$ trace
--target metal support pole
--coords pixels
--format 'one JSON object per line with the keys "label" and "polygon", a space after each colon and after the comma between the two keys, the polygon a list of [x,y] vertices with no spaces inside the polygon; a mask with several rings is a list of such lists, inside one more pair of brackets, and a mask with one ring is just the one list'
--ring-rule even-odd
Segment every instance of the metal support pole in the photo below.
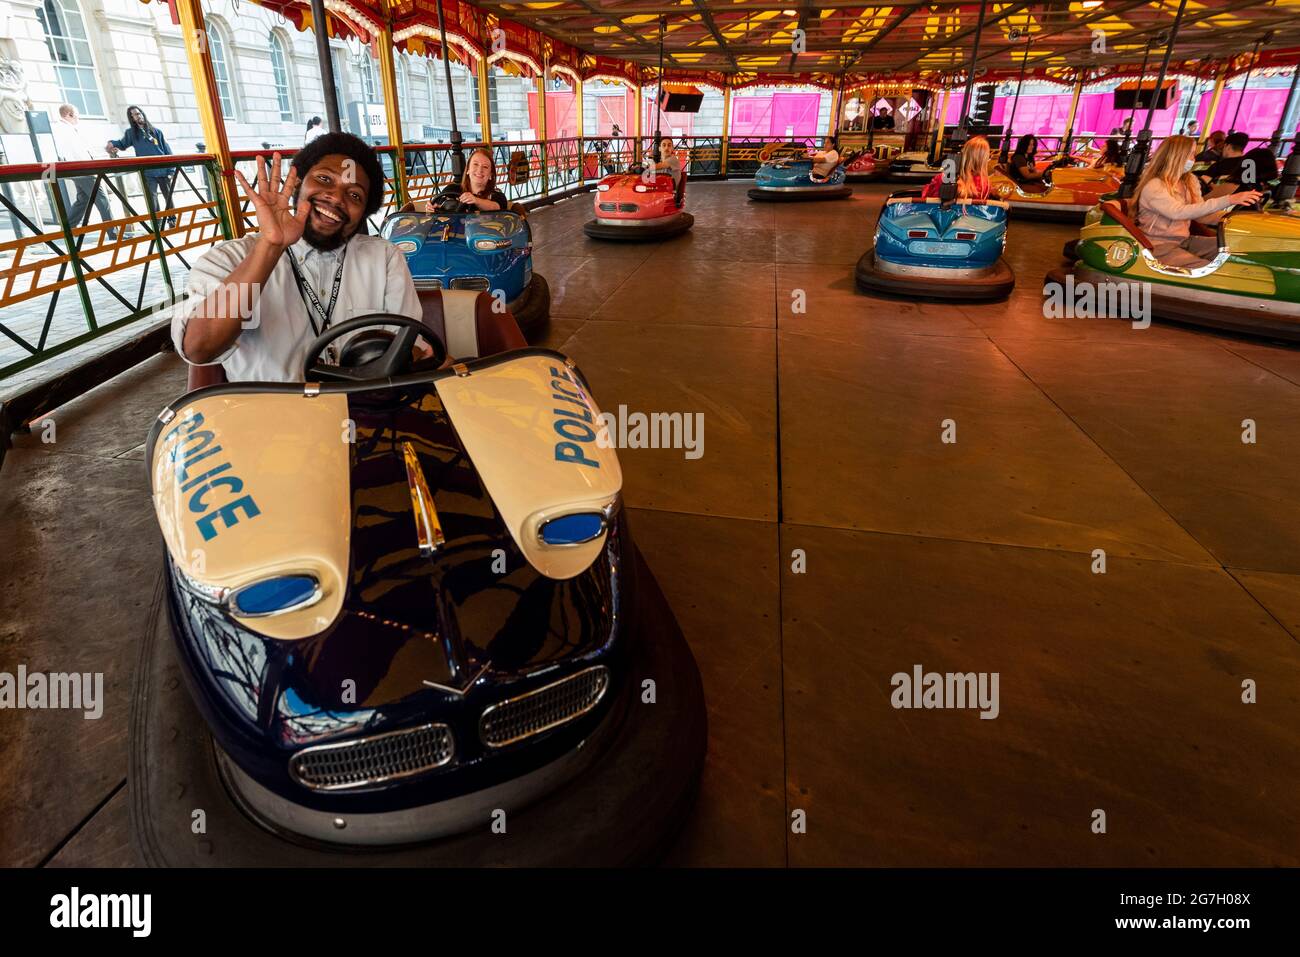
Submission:
{"label": "metal support pole", "polygon": [[[330,54],[328,22],[323,0],[311,0],[312,22],[322,83],[328,127],[331,132],[338,132],[342,130],[338,100],[337,83]],[[199,0],[177,0],[178,8],[182,3],[193,2],[197,8]]]}
{"label": "metal support pole", "polygon": [[723,91],[724,95],[720,157],[720,172],[723,178],[727,178],[729,152],[731,89],[728,85]]}
{"label": "metal support pole", "polygon": [[195,82],[196,98],[206,150],[216,158],[218,169],[218,195],[214,198],[229,211],[233,234],[237,238],[245,233],[245,225],[239,211],[238,193],[233,178],[233,167],[214,74],[206,40],[206,27],[200,0],[176,0],[176,8],[185,44],[191,74]]}
{"label": "metal support pole", "polygon": [[1149,103],[1143,129],[1139,134],[1137,145],[1133,153],[1127,159],[1124,179],[1119,191],[1119,197],[1126,198],[1132,196],[1149,153],[1151,138],[1151,124],[1158,95],[1162,89],[1179,27],[1187,5],[1187,0],[1180,0],[1179,4],[1166,47],[1155,87],[1155,94]]}
{"label": "metal support pole", "polygon": [[399,91],[396,80],[395,51],[392,38],[392,18],[389,0],[383,0],[384,19],[378,39],[380,66],[389,142],[393,147],[395,209],[400,209],[407,201],[405,158],[400,112]]}
{"label": "metal support pole", "polygon": [[1270,142],[1270,148],[1275,155],[1278,153],[1287,120],[1293,109],[1300,77],[1300,65],[1293,69],[1291,82],[1283,110],[1279,118],[1277,127]]}
{"label": "metal support pole", "polygon": [[548,186],[549,179],[548,174],[547,139],[546,87],[549,63],[544,61],[542,71],[537,80],[538,102],[538,118],[540,126],[540,167],[542,196],[547,195],[549,191]]}

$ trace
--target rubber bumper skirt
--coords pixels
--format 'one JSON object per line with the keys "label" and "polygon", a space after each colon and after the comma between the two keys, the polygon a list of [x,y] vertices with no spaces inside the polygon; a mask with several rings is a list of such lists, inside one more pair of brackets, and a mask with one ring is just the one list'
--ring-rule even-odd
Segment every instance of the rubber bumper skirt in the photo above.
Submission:
{"label": "rubber bumper skirt", "polygon": [[692,228],[694,221],[693,214],[682,212],[671,221],[645,226],[614,226],[600,223],[594,219],[584,224],[583,230],[588,237],[603,240],[631,242],[645,242],[663,240],[680,235]]}
{"label": "rubber bumper skirt", "polygon": [[[1171,295],[1162,283],[1150,283],[1151,312],[1154,317],[1172,322],[1242,335],[1300,344],[1300,321],[1271,314],[1263,309],[1228,305],[1208,300],[1193,288],[1183,287],[1184,295]],[[1073,273],[1076,287],[1082,283],[1138,283],[1142,280],[1130,280],[1094,270],[1080,262],[1072,266],[1064,265],[1054,268],[1046,274],[1045,283],[1064,285],[1067,275]]]}
{"label": "rubber bumper skirt", "polygon": [[[524,808],[502,803],[508,814],[507,834],[492,834],[487,814],[480,828],[432,842],[398,847],[361,848],[318,843],[279,835],[251,820],[238,806],[222,781],[212,740],[186,688],[169,628],[161,574],[144,631],[132,691],[129,750],[131,840],[144,861],[153,866],[566,866],[619,866],[652,863],[663,856],[694,803],[707,744],[707,721],[701,679],[694,658],[659,587],[639,553],[633,549],[639,616],[634,625],[628,681],[613,710],[623,714],[583,772]],[[641,703],[642,681],[653,678],[658,699],[653,705]],[[206,812],[206,834],[191,833],[192,812],[199,807]]]}
{"label": "rubber bumper skirt", "polygon": [[1076,238],[1066,242],[1063,246],[1062,253],[1064,258],[1072,262],[1078,260],[1077,247],[1080,239]]}
{"label": "rubber bumper skirt", "polygon": [[750,200],[773,202],[801,202],[844,199],[852,195],[852,187],[847,184],[830,189],[800,188],[785,190],[764,189],[756,187],[748,190],[748,196]]}
{"label": "rubber bumper skirt", "polygon": [[1015,287],[1015,275],[1005,261],[1000,258],[991,272],[986,276],[944,278],[928,276],[915,276],[879,270],[875,260],[873,244],[859,259],[855,272],[856,284],[861,291],[908,297],[949,301],[995,301],[1007,297]]}
{"label": "rubber bumper skirt", "polygon": [[551,299],[549,285],[543,276],[534,272],[531,281],[517,300],[511,304],[511,312],[526,340],[531,343],[536,341],[549,323]]}

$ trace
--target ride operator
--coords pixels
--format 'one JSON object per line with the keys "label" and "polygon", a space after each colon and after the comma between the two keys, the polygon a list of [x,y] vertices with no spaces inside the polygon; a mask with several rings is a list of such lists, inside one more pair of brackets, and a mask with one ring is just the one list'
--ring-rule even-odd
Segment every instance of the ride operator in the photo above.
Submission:
{"label": "ride operator", "polygon": [[267,165],[258,157],[255,188],[238,171],[234,175],[254,208],[260,232],[217,244],[198,260],[188,276],[191,304],[173,316],[171,332],[176,351],[191,365],[221,364],[229,381],[301,381],[308,346],[332,324],[371,313],[389,313],[420,320],[423,312],[405,257],[387,240],[366,234],[365,221],[382,205],[383,175],[375,152],[359,138],[347,133],[328,133],[297,152],[282,184],[278,152]]}

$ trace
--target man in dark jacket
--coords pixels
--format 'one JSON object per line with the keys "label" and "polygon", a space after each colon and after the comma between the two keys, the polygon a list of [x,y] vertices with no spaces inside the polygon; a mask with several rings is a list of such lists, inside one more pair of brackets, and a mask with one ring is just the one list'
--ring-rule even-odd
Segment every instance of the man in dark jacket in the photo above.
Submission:
{"label": "man in dark jacket", "polygon": [[[115,158],[121,150],[133,148],[137,157],[172,155],[173,151],[166,141],[162,131],[153,126],[139,107],[131,106],[128,110],[128,126],[121,138],[107,142],[106,149]],[[172,177],[175,171],[175,167],[150,168],[144,171],[145,182],[154,200],[155,212],[160,215],[172,208]],[[175,216],[166,218],[165,226],[169,228],[175,225]]]}

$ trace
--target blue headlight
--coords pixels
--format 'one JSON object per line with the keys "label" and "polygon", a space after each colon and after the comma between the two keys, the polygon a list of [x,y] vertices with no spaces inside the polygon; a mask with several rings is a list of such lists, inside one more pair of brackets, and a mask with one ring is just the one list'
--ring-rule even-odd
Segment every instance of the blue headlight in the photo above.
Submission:
{"label": "blue headlight", "polygon": [[230,608],[233,614],[248,617],[268,616],[281,613],[313,603],[319,596],[319,584],[314,577],[307,575],[286,575],[254,583],[242,588],[230,598]]}
{"label": "blue headlight", "polygon": [[601,534],[605,526],[605,517],[598,512],[572,514],[553,519],[545,523],[540,530],[540,537],[546,545],[574,545],[593,540]]}

